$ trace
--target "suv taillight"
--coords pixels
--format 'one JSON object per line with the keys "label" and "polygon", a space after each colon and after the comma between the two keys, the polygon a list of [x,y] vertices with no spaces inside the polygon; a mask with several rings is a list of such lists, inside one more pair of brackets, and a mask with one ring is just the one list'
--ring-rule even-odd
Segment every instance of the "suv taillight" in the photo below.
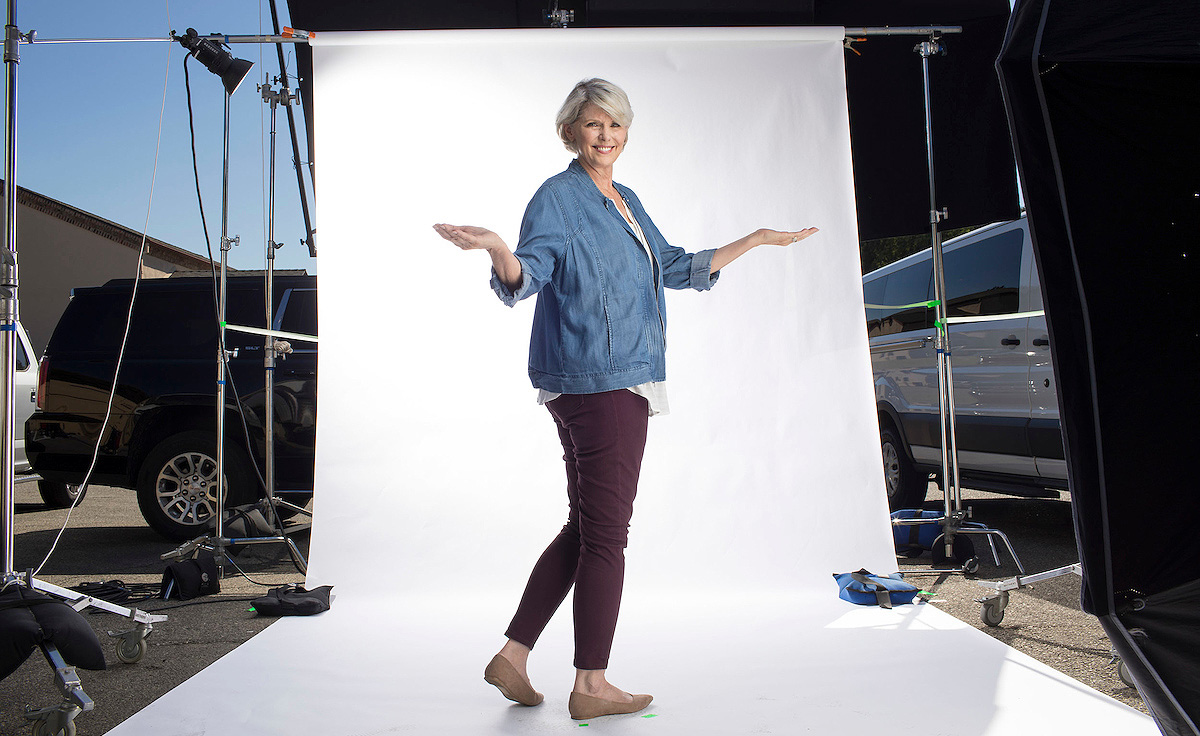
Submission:
{"label": "suv taillight", "polygon": [[46,393],[46,386],[49,362],[47,356],[43,356],[40,361],[39,365],[36,395],[36,408],[40,411],[45,409],[44,405]]}

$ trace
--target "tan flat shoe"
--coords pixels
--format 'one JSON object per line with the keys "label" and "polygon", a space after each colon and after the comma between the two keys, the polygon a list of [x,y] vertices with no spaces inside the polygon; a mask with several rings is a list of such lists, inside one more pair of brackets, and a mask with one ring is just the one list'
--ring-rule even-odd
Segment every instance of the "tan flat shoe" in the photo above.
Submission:
{"label": "tan flat shoe", "polygon": [[521,676],[512,664],[497,653],[485,668],[484,680],[498,688],[507,699],[528,706],[535,706],[543,702],[543,695],[535,691]]}
{"label": "tan flat shoe", "polygon": [[570,695],[568,706],[571,717],[575,720],[586,720],[607,715],[634,713],[647,707],[653,700],[653,696],[645,694],[633,695],[633,699],[630,703],[611,701],[572,691]]}

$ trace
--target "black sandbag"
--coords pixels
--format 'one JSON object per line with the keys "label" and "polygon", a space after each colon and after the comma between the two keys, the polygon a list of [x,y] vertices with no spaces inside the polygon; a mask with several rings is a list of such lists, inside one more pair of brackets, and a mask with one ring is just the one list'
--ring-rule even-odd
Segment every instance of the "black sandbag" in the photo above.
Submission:
{"label": "black sandbag", "polygon": [[98,637],[81,614],[63,601],[14,583],[0,594],[0,679],[5,678],[21,666],[37,646],[44,642],[53,643],[68,664],[90,670],[103,670],[107,667]]}
{"label": "black sandbag", "polygon": [[159,595],[164,599],[175,597],[185,600],[220,592],[220,578],[215,559],[211,555],[169,563],[164,572]]}
{"label": "black sandbag", "polygon": [[322,586],[309,592],[304,587],[295,584],[272,589],[267,594],[254,600],[252,604],[258,614],[270,616],[297,615],[312,615],[330,609],[330,593],[333,586]]}

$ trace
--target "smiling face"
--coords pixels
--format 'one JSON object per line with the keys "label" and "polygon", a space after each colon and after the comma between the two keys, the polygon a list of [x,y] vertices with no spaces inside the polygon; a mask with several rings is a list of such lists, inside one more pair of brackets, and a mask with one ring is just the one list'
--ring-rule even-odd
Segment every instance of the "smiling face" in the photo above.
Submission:
{"label": "smiling face", "polygon": [[610,169],[623,150],[627,140],[627,128],[616,122],[611,116],[596,105],[589,104],[585,107],[577,120],[566,127],[565,131],[568,139],[574,143],[578,150],[578,158],[581,164],[590,169],[605,171]]}

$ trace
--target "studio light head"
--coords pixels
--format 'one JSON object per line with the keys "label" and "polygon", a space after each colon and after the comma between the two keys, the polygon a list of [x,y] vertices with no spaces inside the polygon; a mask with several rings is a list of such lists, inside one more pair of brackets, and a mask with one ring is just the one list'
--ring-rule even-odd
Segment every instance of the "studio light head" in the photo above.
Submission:
{"label": "studio light head", "polygon": [[232,96],[253,66],[253,62],[233,58],[230,52],[214,41],[199,37],[195,29],[189,27],[183,36],[177,36],[176,40],[211,72],[219,76],[228,94]]}

